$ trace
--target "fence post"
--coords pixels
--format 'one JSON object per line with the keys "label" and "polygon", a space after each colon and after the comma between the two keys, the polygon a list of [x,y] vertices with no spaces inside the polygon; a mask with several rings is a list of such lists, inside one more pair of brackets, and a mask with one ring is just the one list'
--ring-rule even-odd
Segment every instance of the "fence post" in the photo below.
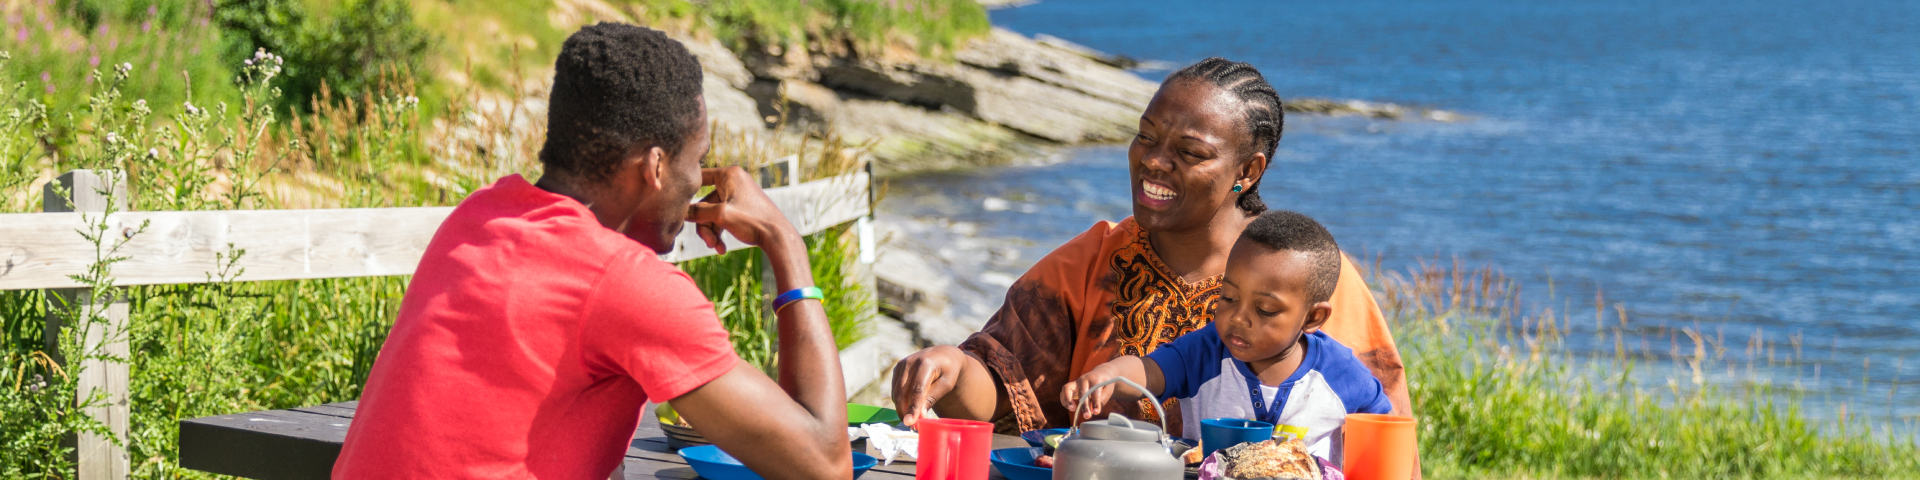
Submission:
{"label": "fence post", "polygon": [[[76,378],[79,398],[91,396],[97,389],[105,392],[107,405],[85,409],[85,413],[107,426],[113,437],[106,437],[94,434],[80,434],[76,440],[76,459],[80,480],[125,480],[129,474],[129,457],[123,445],[115,445],[114,438],[125,440],[129,429],[129,366],[123,362],[87,358],[82,360]],[[125,211],[128,202],[125,172],[109,170],[73,170],[62,175],[43,189],[43,212],[105,212],[109,210]],[[96,313],[108,320],[104,328],[88,328],[84,343],[86,351],[100,351],[115,358],[126,358],[129,352],[125,329],[130,312],[127,300],[116,292],[107,296],[103,305],[96,305],[90,288],[50,289],[50,294],[63,298],[67,306],[83,309],[78,318],[86,318]],[[67,360],[58,356],[59,337],[63,316],[56,312],[48,315],[44,334],[48,349],[64,364]],[[51,299],[55,310],[62,308],[61,302]]]}

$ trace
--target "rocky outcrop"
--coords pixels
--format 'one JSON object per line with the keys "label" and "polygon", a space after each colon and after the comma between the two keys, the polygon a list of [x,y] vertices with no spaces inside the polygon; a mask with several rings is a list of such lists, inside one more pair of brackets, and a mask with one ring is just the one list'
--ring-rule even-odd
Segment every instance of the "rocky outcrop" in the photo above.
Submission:
{"label": "rocky outcrop", "polygon": [[688,48],[700,61],[704,72],[703,87],[709,119],[737,127],[762,127],[764,123],[756,101],[744,92],[755,78],[734,54],[718,41],[710,38],[705,39],[680,35],[675,38]]}
{"label": "rocky outcrop", "polygon": [[[812,41],[803,48],[751,44],[737,53],[712,39],[680,38],[700,59],[705,70],[709,118],[737,127],[764,128],[784,121],[787,127],[812,130],[832,129],[852,141],[871,145],[878,174],[991,165],[1033,156],[1043,146],[1122,141],[1130,137],[1158,85],[1129,71],[1143,62],[1109,55],[1044,34],[1031,38],[998,28],[955,51],[950,58],[929,58],[897,50],[862,56],[847,44]],[[1450,121],[1462,118],[1447,112],[1380,103],[1291,98],[1286,104],[1289,112],[1336,116],[1353,115],[1375,118]],[[1149,68],[1166,70],[1169,65],[1144,65]]]}
{"label": "rocky outcrop", "polygon": [[[906,54],[860,56],[843,46],[810,44],[808,49],[786,49],[776,46],[755,46],[745,49],[738,62],[755,78],[743,91],[758,103],[760,118],[782,118],[799,128],[833,128],[855,140],[872,140],[881,173],[990,164],[1031,153],[1036,146],[1116,141],[1128,138],[1156,85],[1112,64],[1113,60],[1063,41],[1044,43],[997,28],[988,35],[972,41],[945,60]],[[714,77],[731,68],[731,62],[714,62]]]}

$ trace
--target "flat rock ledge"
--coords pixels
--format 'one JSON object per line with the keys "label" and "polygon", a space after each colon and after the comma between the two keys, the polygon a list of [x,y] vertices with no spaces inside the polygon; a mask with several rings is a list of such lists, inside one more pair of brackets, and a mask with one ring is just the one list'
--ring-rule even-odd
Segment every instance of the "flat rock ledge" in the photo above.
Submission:
{"label": "flat rock ledge", "polygon": [[[1172,66],[1111,56],[1046,34],[1030,38],[998,27],[985,36],[972,40],[946,60],[906,55],[862,57],[843,47],[813,43],[805,50],[763,45],[748,46],[740,55],[711,39],[680,38],[700,59],[707,73],[706,94],[710,118],[736,127],[769,128],[784,120],[786,127],[819,131],[830,129],[856,142],[871,142],[878,174],[997,165],[1035,157],[1047,146],[1121,142],[1132,136],[1139,117],[1158,85],[1135,74],[1129,68],[1164,70]],[[1288,112],[1401,120],[1455,121],[1464,118],[1448,112],[1383,103],[1304,98],[1287,100]]]}

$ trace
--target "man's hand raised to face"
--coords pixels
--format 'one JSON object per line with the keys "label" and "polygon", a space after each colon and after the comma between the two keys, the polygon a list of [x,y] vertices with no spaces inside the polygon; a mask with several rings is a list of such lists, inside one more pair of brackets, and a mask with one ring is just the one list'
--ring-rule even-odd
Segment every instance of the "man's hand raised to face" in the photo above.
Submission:
{"label": "man's hand raised to face", "polygon": [[695,224],[696,232],[708,246],[718,252],[724,253],[727,249],[721,239],[721,232],[729,233],[746,244],[759,246],[788,237],[798,238],[797,231],[760,188],[755,180],[742,167],[730,167],[701,169],[702,186],[713,186],[714,190],[697,202],[689,206],[687,221]]}

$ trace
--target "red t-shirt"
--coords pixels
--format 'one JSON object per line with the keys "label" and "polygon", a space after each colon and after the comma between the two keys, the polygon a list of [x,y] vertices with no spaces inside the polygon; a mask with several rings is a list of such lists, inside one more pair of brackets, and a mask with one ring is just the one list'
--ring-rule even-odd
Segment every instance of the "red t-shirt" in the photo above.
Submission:
{"label": "red t-shirt", "polygon": [[589,210],[573,199],[541,190],[515,174],[473,194],[459,205],[437,231],[414,275],[395,323],[372,371],[333,474],[333,478],[489,478],[604,479],[623,457],[646,401],[674,399],[730,370],[738,359],[710,304],[685,273],[658,259],[653,250],[601,225]]}

